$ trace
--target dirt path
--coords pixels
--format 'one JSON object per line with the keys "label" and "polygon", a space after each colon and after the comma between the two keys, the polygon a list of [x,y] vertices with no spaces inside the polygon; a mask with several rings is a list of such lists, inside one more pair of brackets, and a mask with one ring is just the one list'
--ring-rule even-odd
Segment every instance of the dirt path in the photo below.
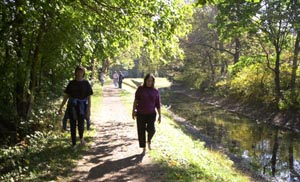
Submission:
{"label": "dirt path", "polygon": [[141,150],[138,146],[137,134],[135,122],[130,118],[130,114],[122,103],[119,95],[120,90],[114,88],[110,85],[104,87],[103,94],[103,99],[102,110],[92,112],[92,127],[96,128],[96,136],[90,149],[78,163],[77,167],[73,171],[72,182],[83,181],[85,182],[90,181],[119,181],[126,181],[143,182],[154,181],[156,182],[163,181],[164,172],[149,158],[148,154],[142,155]]}

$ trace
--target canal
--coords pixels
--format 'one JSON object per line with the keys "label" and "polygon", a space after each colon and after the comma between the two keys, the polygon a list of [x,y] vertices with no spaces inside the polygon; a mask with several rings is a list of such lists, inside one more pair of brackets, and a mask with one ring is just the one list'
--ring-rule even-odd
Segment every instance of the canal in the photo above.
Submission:
{"label": "canal", "polygon": [[199,100],[190,98],[186,95],[165,90],[161,95],[163,104],[169,106],[171,111],[184,118],[198,128],[202,135],[208,137],[216,143],[225,147],[226,147],[229,152],[243,159],[249,163],[252,169],[263,176],[268,179],[272,179],[276,181],[280,181],[291,182],[300,181],[300,134],[267,125],[266,124],[257,122],[231,112],[229,112],[213,106],[200,103]]}

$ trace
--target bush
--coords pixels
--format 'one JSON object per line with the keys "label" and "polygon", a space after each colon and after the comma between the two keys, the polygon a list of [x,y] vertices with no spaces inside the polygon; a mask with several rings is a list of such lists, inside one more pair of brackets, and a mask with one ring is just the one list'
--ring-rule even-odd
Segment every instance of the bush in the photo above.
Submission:
{"label": "bush", "polygon": [[279,105],[279,109],[282,110],[286,110],[290,109],[296,111],[300,109],[300,90],[294,89],[296,90],[291,90],[283,91],[283,99],[280,100]]}
{"label": "bush", "polygon": [[259,102],[268,105],[274,104],[275,100],[274,94],[273,92],[274,88],[273,83],[273,74],[268,68],[267,69],[265,64],[260,63],[256,63],[243,68],[240,72],[237,73],[235,77],[231,79],[230,86],[230,94],[236,96],[242,100],[248,102]]}
{"label": "bush", "polygon": [[209,74],[200,70],[200,68],[192,67],[190,67],[185,70],[182,76],[182,80],[189,86],[194,88],[203,90],[212,86],[211,85]]}
{"label": "bush", "polygon": [[237,76],[237,74],[243,70],[245,68],[258,63],[261,63],[262,57],[260,56],[251,57],[241,56],[240,59],[240,61],[233,65],[230,65],[229,68],[230,75],[233,77]]}

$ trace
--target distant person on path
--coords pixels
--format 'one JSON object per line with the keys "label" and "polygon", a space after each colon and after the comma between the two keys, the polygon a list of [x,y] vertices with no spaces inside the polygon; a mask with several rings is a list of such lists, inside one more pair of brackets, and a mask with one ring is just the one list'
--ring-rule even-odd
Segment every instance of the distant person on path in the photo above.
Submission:
{"label": "distant person on path", "polygon": [[104,72],[102,71],[101,70],[100,77],[101,86],[103,86],[105,81],[106,76]]}
{"label": "distant person on path", "polygon": [[118,79],[118,85],[120,89],[122,88],[122,84],[124,77],[123,73],[120,71],[119,70]]}
{"label": "distant person on path", "polygon": [[161,120],[160,97],[159,92],[158,90],[154,88],[155,81],[155,77],[151,74],[147,74],[144,79],[143,85],[138,87],[135,94],[135,99],[133,105],[132,117],[133,119],[137,118],[137,125],[139,145],[143,149],[143,153],[145,152],[146,148],[145,149],[146,141],[146,130],[148,134],[147,137],[147,141],[148,149],[151,150],[151,140],[154,135],[155,131],[155,122],[157,113],[156,112],[155,108],[157,109],[158,115],[158,121],[160,124]]}
{"label": "distant person on path", "polygon": [[113,80],[115,87],[115,88],[119,88],[118,87],[119,76],[117,71],[115,71],[113,75]]}
{"label": "distant person on path", "polygon": [[80,141],[83,146],[85,143],[83,136],[84,132],[84,118],[90,118],[91,100],[91,96],[93,93],[92,87],[88,81],[83,79],[85,74],[85,68],[81,66],[78,66],[75,70],[75,79],[71,81],[70,81],[65,90],[65,95],[64,97],[61,105],[58,111],[60,115],[62,113],[62,109],[67,101],[69,101],[67,105],[68,109],[67,109],[70,120],[71,136],[72,142],[72,146],[75,147],[76,145],[76,126],[78,126],[78,129]]}

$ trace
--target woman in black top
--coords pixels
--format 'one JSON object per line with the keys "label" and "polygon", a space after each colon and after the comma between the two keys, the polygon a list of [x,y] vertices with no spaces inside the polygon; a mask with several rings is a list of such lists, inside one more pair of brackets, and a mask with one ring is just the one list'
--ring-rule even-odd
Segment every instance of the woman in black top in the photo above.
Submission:
{"label": "woman in black top", "polygon": [[78,121],[78,130],[81,144],[85,144],[84,137],[83,139],[84,127],[84,118],[89,118],[90,116],[91,100],[91,96],[93,93],[93,91],[89,82],[88,81],[83,79],[84,77],[85,71],[84,67],[80,66],[78,66],[75,70],[75,79],[71,81],[70,81],[65,90],[65,95],[59,110],[60,115],[62,113],[62,109],[68,99],[68,104],[67,104],[70,120],[71,134],[72,142],[72,146],[75,147],[76,145],[76,127]]}

